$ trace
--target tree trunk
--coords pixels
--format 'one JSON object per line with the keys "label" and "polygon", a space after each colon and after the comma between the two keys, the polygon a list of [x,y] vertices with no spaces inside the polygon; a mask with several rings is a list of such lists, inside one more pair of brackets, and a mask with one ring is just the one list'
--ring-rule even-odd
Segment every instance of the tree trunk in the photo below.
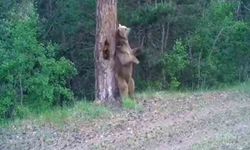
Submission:
{"label": "tree trunk", "polygon": [[95,97],[97,102],[108,104],[120,104],[121,99],[115,78],[114,65],[114,56],[116,45],[116,39],[115,41],[117,26],[117,0],[99,0],[97,1],[96,32],[95,57],[95,93],[96,91]]}

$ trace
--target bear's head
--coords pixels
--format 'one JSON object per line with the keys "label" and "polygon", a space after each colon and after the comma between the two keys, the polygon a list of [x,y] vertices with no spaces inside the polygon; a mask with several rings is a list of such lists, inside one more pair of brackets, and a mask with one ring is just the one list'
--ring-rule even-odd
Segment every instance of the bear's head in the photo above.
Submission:
{"label": "bear's head", "polygon": [[124,39],[128,39],[129,31],[130,33],[130,28],[127,27],[120,24],[119,23],[118,30],[118,35],[119,37]]}

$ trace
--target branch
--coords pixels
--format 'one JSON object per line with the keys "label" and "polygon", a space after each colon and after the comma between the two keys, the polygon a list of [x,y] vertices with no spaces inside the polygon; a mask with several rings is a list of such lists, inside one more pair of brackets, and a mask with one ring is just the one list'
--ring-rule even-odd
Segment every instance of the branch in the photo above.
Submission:
{"label": "branch", "polygon": [[246,5],[244,5],[245,9],[248,9],[246,10],[250,11],[250,7],[249,9]]}
{"label": "branch", "polygon": [[212,48],[214,49],[216,44],[219,39],[220,36],[225,28],[223,27],[219,32],[215,39],[214,44],[213,42],[213,47]]}

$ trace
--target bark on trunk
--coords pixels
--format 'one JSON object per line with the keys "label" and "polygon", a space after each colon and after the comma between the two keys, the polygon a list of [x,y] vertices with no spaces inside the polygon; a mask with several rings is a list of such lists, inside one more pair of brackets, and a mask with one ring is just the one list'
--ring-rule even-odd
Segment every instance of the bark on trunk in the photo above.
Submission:
{"label": "bark on trunk", "polygon": [[95,57],[95,93],[96,91],[95,97],[98,102],[107,104],[119,104],[121,99],[120,97],[115,78],[114,67],[114,56],[116,44],[115,38],[117,27],[117,0],[99,0],[97,1],[96,32]]}

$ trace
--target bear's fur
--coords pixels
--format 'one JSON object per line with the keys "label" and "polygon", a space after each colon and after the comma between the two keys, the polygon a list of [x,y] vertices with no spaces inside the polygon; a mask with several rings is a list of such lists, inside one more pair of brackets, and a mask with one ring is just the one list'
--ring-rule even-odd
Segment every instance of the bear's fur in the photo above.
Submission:
{"label": "bear's fur", "polygon": [[124,98],[129,97],[127,96],[133,97],[135,88],[135,85],[134,80],[132,76],[133,72],[134,64],[139,64],[139,62],[137,58],[135,57],[134,52],[131,48],[128,41],[128,37],[130,30],[130,29],[125,26],[123,26],[119,24],[119,28],[118,26],[116,41],[117,41],[116,45],[115,60],[115,74],[118,85],[119,91],[122,98]]}

